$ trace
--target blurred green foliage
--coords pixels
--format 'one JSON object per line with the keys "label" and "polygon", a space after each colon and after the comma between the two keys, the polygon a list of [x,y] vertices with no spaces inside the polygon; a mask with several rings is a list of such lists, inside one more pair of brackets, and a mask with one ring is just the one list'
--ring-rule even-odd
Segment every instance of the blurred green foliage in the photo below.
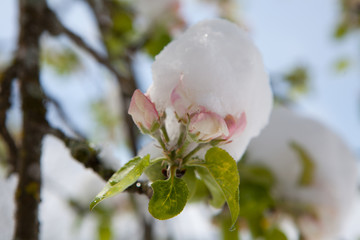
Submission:
{"label": "blurred green foliage", "polygon": [[110,209],[102,207],[103,208],[98,208],[95,212],[98,220],[97,223],[98,240],[109,240],[113,239],[113,235],[112,220],[114,213],[113,209]]}
{"label": "blurred green foliage", "polygon": [[239,161],[238,166],[240,177],[240,191],[241,195],[239,203],[240,205],[240,216],[246,223],[253,237],[256,238],[262,237],[266,239],[267,232],[272,230],[273,226],[271,226],[270,222],[267,218],[268,212],[270,215],[275,206],[275,202],[272,196],[271,191],[275,181],[271,172],[265,167],[258,165],[249,164],[244,161]]}
{"label": "blurred green foliage", "polygon": [[110,28],[105,29],[101,29],[103,36],[105,45],[109,54],[109,58],[113,60],[119,58],[123,58],[126,54],[127,47],[134,41],[136,34],[133,24],[135,16],[133,11],[129,5],[125,3],[118,1],[108,1],[109,7],[111,22]]}
{"label": "blurred green foliage", "polygon": [[303,66],[298,66],[288,72],[284,77],[284,80],[290,84],[291,88],[291,92],[294,94],[301,93],[305,93],[308,91],[309,83],[309,76],[307,68]]}
{"label": "blurred green foliage", "polygon": [[144,46],[145,51],[151,56],[154,57],[158,54],[160,53],[160,52],[172,39],[169,33],[165,28],[161,27],[153,29],[151,36]]}
{"label": "blurred green foliage", "polygon": [[334,67],[336,71],[336,72],[340,73],[344,72],[349,69],[350,65],[351,65],[351,61],[347,58],[341,58],[339,59],[335,62]]}
{"label": "blurred green foliage", "polygon": [[118,116],[109,110],[109,106],[105,100],[100,100],[93,103],[92,104],[91,109],[97,123],[106,128],[110,131],[119,125],[119,116]]}
{"label": "blurred green foliage", "polygon": [[308,186],[312,184],[313,182],[313,178],[315,170],[315,166],[314,162],[311,157],[305,149],[299,144],[295,142],[290,142],[290,146],[294,151],[297,155],[301,163],[302,169],[302,171],[299,179],[298,182],[300,186]]}
{"label": "blurred green foliage", "polygon": [[97,207],[91,212],[89,212],[87,203],[84,205],[80,202],[74,199],[69,199],[68,202],[77,215],[76,221],[74,222],[76,225],[76,229],[78,229],[87,215],[91,214],[96,217],[97,222],[97,226],[96,231],[98,240],[110,240],[114,239],[114,231],[112,223],[113,218],[115,214],[114,208],[112,207],[102,205]]}
{"label": "blurred green foliage", "polygon": [[47,65],[53,69],[60,75],[66,75],[71,73],[77,70],[81,67],[81,63],[79,58],[75,52],[70,48],[66,47],[61,47],[57,48],[44,48],[42,52],[41,53],[41,59],[43,63]]}
{"label": "blurred green foliage", "polygon": [[334,37],[337,39],[341,39],[351,32],[359,29],[360,27],[360,1],[356,0],[341,0],[341,4],[342,10],[339,22],[336,27],[334,33]]}

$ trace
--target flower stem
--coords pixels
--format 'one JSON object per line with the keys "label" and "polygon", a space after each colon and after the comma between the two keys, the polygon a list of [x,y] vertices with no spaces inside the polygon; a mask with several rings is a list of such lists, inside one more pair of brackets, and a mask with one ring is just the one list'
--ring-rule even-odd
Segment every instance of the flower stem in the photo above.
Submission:
{"label": "flower stem", "polygon": [[177,142],[177,146],[180,148],[181,148],[187,136],[187,125],[185,128],[185,126],[181,124],[180,129],[180,134],[179,138]]}
{"label": "flower stem", "polygon": [[163,125],[161,128],[161,130],[163,134],[164,138],[167,143],[169,142],[169,137],[165,126]]}
{"label": "flower stem", "polygon": [[167,152],[167,150],[166,146],[161,137],[162,136],[154,136],[158,142],[161,146],[164,152]]}
{"label": "flower stem", "polygon": [[183,158],[183,162],[184,164],[195,154],[202,148],[208,144],[205,143],[201,143],[196,147],[189,153]]}

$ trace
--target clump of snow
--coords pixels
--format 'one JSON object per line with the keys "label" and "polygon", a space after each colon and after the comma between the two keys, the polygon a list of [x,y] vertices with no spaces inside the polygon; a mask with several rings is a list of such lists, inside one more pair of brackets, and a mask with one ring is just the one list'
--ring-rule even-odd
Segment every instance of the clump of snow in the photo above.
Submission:
{"label": "clump of snow", "polygon": [[[313,120],[301,117],[286,109],[281,108],[274,110],[268,127],[264,129],[260,136],[254,139],[248,147],[248,161],[251,163],[259,163],[264,164],[273,172],[277,182],[275,188],[275,194],[277,198],[296,205],[310,206],[314,211],[319,219],[315,219],[305,213],[298,220],[299,226],[307,240],[308,239],[321,240],[337,239],[338,235],[342,223],[356,196],[356,163],[355,158],[339,137],[321,124]],[[309,155],[315,165],[315,170],[312,184],[308,186],[300,186],[298,182],[303,167],[299,158],[295,151],[290,147],[290,142],[295,142],[303,148]]]}
{"label": "clump of snow", "polygon": [[204,20],[191,27],[180,37],[166,46],[162,52],[157,56],[152,67],[153,77],[153,82],[147,93],[155,104],[159,112],[172,108],[170,96],[172,91],[176,86],[183,74],[183,85],[196,105],[204,106],[208,110],[218,114],[224,118],[229,114],[235,117],[240,117],[243,112],[247,116],[247,125],[243,133],[232,139],[232,143],[223,146],[235,159],[240,158],[251,138],[258,135],[262,128],[266,125],[272,106],[272,95],[267,74],[264,67],[260,53],[253,43],[246,31],[234,24],[222,19]]}

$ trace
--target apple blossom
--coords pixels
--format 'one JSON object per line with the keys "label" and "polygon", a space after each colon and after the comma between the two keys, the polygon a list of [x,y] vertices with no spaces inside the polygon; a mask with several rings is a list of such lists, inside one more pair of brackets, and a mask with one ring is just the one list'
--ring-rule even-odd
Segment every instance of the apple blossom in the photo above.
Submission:
{"label": "apple blossom", "polygon": [[[306,240],[324,240],[337,239],[341,225],[356,196],[356,162],[354,157],[338,136],[316,121],[298,116],[287,109],[275,109],[271,117],[269,125],[264,129],[261,135],[253,140],[247,149],[247,162],[264,164],[272,171],[277,181],[274,192],[276,199],[289,206],[302,206],[301,213],[296,216],[296,220],[301,231]],[[310,182],[304,185],[299,182],[304,166],[299,159],[299,155],[293,148],[294,143],[300,146],[310,157],[314,167]]]}
{"label": "apple blossom", "polygon": [[154,105],[149,98],[144,95],[140,90],[136,90],[133,95],[131,100],[130,105],[128,112],[132,117],[135,123],[143,133],[153,132],[160,127],[159,115]]}
{"label": "apple blossom", "polygon": [[151,136],[157,141],[126,164],[112,176],[104,188],[89,205],[91,209],[103,200],[125,190],[129,186],[135,183],[144,171],[151,180],[152,196],[149,202],[148,210],[156,219],[165,220],[178,215],[184,208],[189,197],[197,190],[193,186],[198,180],[209,190],[215,207],[221,207],[226,201],[231,215],[231,226],[235,227],[239,213],[239,178],[237,165],[234,159],[240,158],[250,139],[258,134],[267,122],[272,106],[272,96],[267,75],[258,51],[244,30],[226,20],[216,19],[202,22],[192,27],[176,40],[171,43],[157,56],[153,66],[153,83],[145,95],[138,90],[135,91],[130,104],[129,113],[142,132]]}
{"label": "apple blossom", "polygon": [[[251,138],[258,135],[261,130],[267,123],[272,106],[272,95],[267,74],[266,74],[260,54],[245,30],[230,22],[220,19],[203,21],[191,27],[182,36],[168,44],[156,58],[152,67],[153,77],[153,82],[147,92],[159,111],[174,111],[179,119],[184,122],[188,121],[186,117],[199,112],[208,112],[202,122],[210,125],[200,126],[199,116],[192,119],[197,121],[189,124],[207,132],[198,134],[205,137],[218,138],[221,133],[228,143],[221,146],[231,154],[235,159],[239,159],[243,153]],[[218,117],[208,118],[215,114],[225,121],[227,128]],[[169,127],[178,128],[177,123]]]}
{"label": "apple blossom", "polygon": [[215,113],[211,112],[202,111],[193,115],[190,119],[189,130],[189,132],[195,135],[198,140],[207,142],[218,138],[222,136],[227,136],[229,135],[229,131],[226,124],[225,120],[222,117]]}

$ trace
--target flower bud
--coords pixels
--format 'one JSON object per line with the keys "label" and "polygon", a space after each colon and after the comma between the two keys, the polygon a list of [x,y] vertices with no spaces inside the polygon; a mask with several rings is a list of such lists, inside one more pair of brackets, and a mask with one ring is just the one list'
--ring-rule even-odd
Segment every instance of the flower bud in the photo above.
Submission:
{"label": "flower bud", "polygon": [[205,112],[200,112],[195,114],[191,117],[189,127],[189,131],[190,133],[195,135],[196,139],[202,141],[207,142],[218,138],[222,136],[228,136],[229,132],[225,121],[222,117],[215,113],[211,112]]}
{"label": "flower bud", "polygon": [[139,90],[137,89],[134,93],[131,100],[130,105],[128,112],[132,117],[134,122],[143,133],[149,133],[153,132],[159,128],[160,126],[159,114],[158,113],[153,102]]}
{"label": "flower bud", "polygon": [[[176,113],[178,120],[186,124],[196,113],[205,111],[215,113],[224,120],[229,132],[220,138],[227,141],[221,147],[230,153],[234,159],[239,159],[245,150],[251,139],[259,134],[262,129],[267,123],[272,107],[272,93],[270,88],[268,76],[266,72],[259,52],[246,31],[236,25],[225,20],[215,19],[203,21],[191,27],[182,35],[165,47],[160,54],[156,56],[155,61],[152,66],[153,82],[147,93],[160,111],[172,111]],[[222,121],[210,120],[199,120],[200,116],[205,119],[213,119],[202,115],[196,117],[196,123],[190,123],[198,129],[206,129],[211,126],[222,126],[214,129],[223,129]],[[210,134],[205,131],[203,138],[208,135],[212,137],[217,135],[218,131],[210,130]],[[203,125],[202,121],[213,123]],[[178,124],[173,126],[178,129]]]}

